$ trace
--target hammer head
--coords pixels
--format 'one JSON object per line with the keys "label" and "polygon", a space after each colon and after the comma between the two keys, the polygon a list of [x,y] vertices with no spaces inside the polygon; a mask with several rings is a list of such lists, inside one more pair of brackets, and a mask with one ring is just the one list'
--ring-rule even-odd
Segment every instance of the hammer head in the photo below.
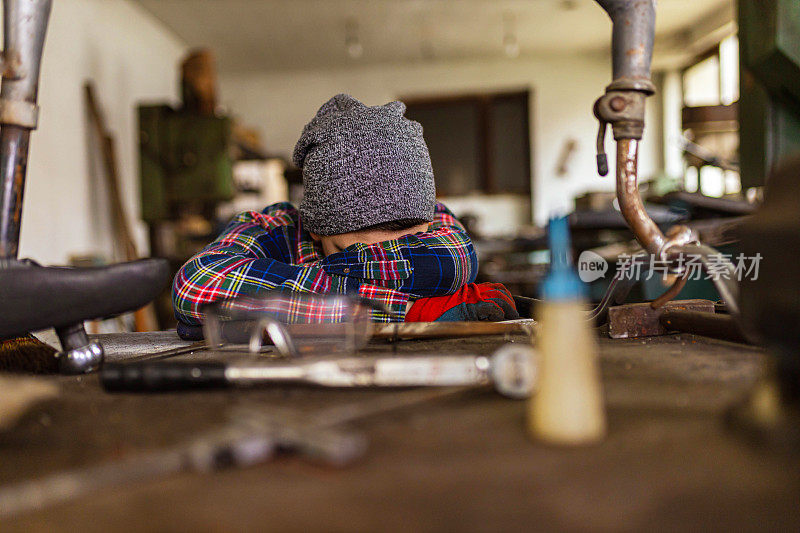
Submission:
{"label": "hammer head", "polygon": [[696,311],[714,313],[714,302],[702,299],[670,301],[660,308],[653,309],[649,302],[622,305],[609,308],[609,334],[611,338],[632,338],[664,335],[669,332],[662,324],[660,319],[666,309],[677,309],[689,311]]}

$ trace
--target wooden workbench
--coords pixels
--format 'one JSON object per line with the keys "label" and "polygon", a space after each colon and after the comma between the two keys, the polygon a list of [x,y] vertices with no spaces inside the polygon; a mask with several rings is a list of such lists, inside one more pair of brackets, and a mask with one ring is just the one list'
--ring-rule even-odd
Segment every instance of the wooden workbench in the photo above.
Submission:
{"label": "wooden workbench", "polygon": [[[290,454],[248,469],[205,474],[188,473],[114,488],[0,523],[0,531],[67,530],[71,531],[392,530],[571,530],[714,529],[790,531],[800,530],[800,457],[761,450],[725,427],[724,410],[742,397],[758,376],[764,356],[755,348],[685,335],[640,340],[601,340],[602,365],[609,422],[609,437],[597,447],[559,450],[530,442],[523,431],[525,403],[505,399],[489,390],[475,390],[355,425],[369,436],[369,451],[360,462],[343,470],[318,466]],[[49,378],[61,384],[61,398],[36,407],[11,431],[0,435],[0,485],[44,475],[63,469],[95,464],[140,451],[183,441],[222,422],[231,406],[244,403],[263,407],[292,406],[309,412],[338,403],[368,402],[384,392],[289,388],[144,395],[103,393],[95,376]],[[398,344],[398,351],[490,352],[509,338],[488,337],[445,341],[407,341]],[[113,360],[141,352],[144,339],[157,349],[177,344],[172,333],[134,337],[102,337]],[[387,349],[385,343],[369,347],[371,351]]]}

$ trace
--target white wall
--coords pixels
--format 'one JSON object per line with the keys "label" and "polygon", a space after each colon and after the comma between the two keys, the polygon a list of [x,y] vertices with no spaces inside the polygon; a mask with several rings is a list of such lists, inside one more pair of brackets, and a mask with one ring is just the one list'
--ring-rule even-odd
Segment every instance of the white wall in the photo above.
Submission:
{"label": "white wall", "polygon": [[136,4],[127,0],[55,0],[44,50],[39,98],[41,108],[39,129],[32,134],[28,179],[25,194],[20,256],[33,258],[47,264],[65,264],[71,254],[100,254],[112,261],[113,245],[107,191],[96,163],[90,159],[88,129],[84,100],[83,85],[88,79],[93,81],[109,127],[116,137],[123,201],[134,227],[140,252],[147,252],[144,226],[139,220],[138,147],[135,105],[142,100],[174,100],[178,97],[177,65],[186,47],[162,25]]}
{"label": "white wall", "polygon": [[663,120],[664,158],[664,171],[667,176],[674,177],[680,177],[684,175],[684,162],[680,139],[683,134],[682,121],[683,97],[682,79],[680,71],[674,70],[665,74],[661,90],[663,109]]}
{"label": "white wall", "polygon": [[[573,197],[587,190],[614,190],[613,163],[614,144],[609,130],[607,140],[612,162],[611,174],[603,179],[596,175],[594,151],[597,123],[592,114],[592,106],[610,80],[611,73],[609,57],[568,55],[508,60],[373,66],[343,70],[283,72],[259,74],[242,74],[223,76],[221,80],[222,102],[236,115],[261,130],[266,147],[271,152],[289,156],[303,126],[327,99],[340,92],[347,92],[372,106],[402,97],[528,88],[532,91],[531,114],[533,215],[537,222],[543,223],[550,213],[571,209]],[[641,176],[646,177],[654,172],[660,163],[659,128],[656,102],[651,102],[648,115],[650,120],[640,159]],[[555,177],[558,156],[565,140],[575,138],[579,144],[566,177]]]}

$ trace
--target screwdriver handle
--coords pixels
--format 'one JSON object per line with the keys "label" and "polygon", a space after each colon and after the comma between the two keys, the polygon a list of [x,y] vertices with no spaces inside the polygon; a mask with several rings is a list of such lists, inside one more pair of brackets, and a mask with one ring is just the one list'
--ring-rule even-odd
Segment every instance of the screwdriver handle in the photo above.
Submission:
{"label": "screwdriver handle", "polygon": [[230,386],[230,382],[226,379],[225,373],[226,367],[225,363],[217,363],[146,362],[142,363],[106,363],[100,371],[100,380],[103,387],[110,392],[141,392],[172,391],[198,389],[223,388]]}

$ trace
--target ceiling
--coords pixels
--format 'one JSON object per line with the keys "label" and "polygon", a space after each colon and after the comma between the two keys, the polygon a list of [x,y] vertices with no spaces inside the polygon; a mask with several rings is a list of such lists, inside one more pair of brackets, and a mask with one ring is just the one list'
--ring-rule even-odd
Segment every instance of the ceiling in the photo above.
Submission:
{"label": "ceiling", "polygon": [[[136,0],[190,46],[206,46],[216,50],[220,70],[224,72],[244,72],[341,67],[348,65],[504,57],[518,46],[519,55],[594,52],[607,49],[610,41],[610,23],[600,7],[590,0]],[[662,48],[680,47],[681,36],[690,35],[692,26],[722,11],[732,13],[733,0],[658,0],[656,53]],[[348,37],[352,52],[363,51],[357,59],[348,55]]]}

